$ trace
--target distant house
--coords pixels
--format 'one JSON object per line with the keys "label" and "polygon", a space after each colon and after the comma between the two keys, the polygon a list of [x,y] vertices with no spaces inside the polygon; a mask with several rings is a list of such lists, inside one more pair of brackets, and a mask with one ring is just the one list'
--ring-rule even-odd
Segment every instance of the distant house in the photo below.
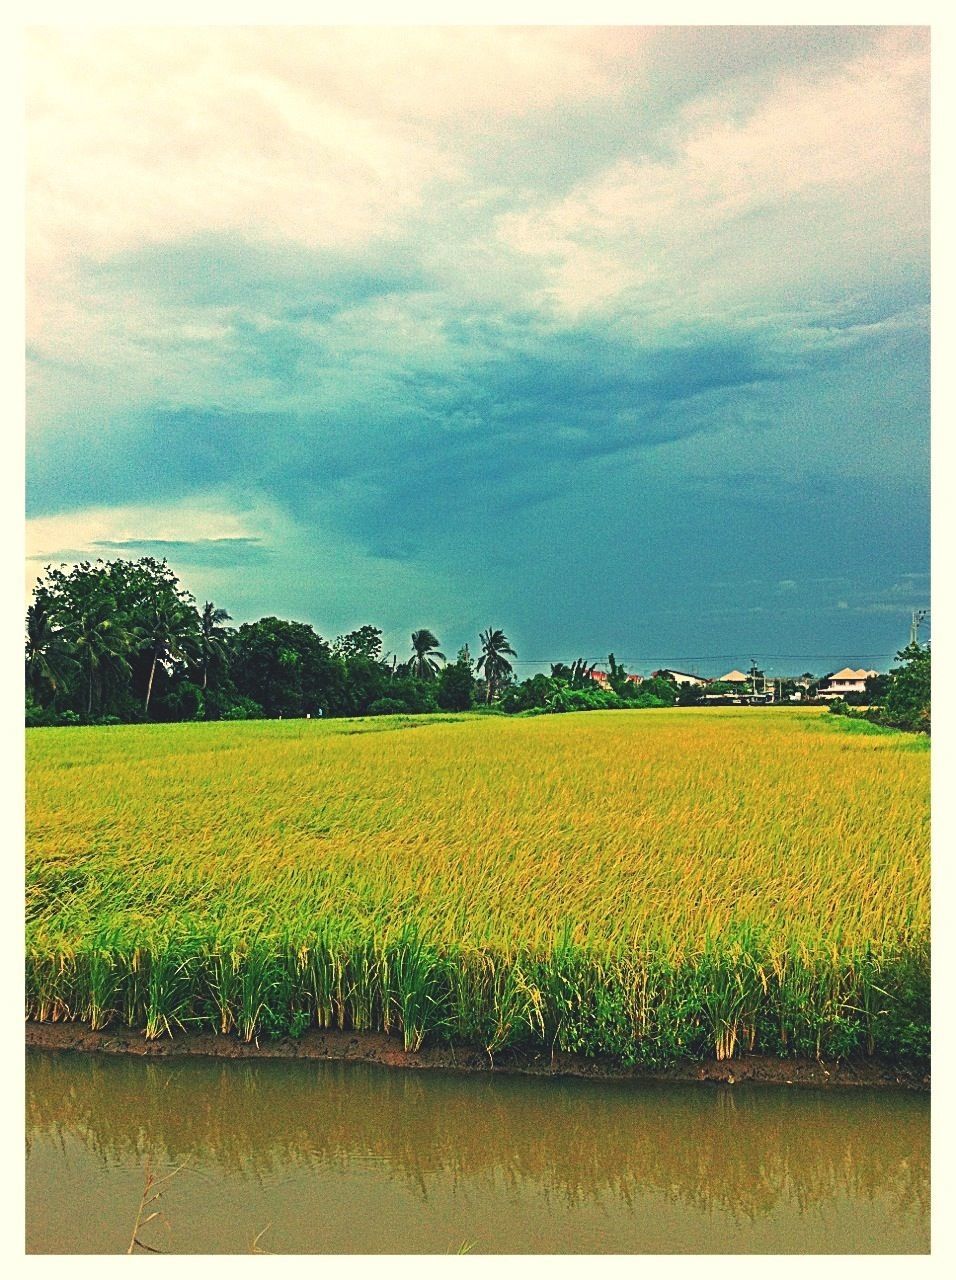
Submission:
{"label": "distant house", "polygon": [[877,671],[862,669],[857,670],[847,667],[820,682],[817,692],[817,697],[825,699],[835,699],[844,697],[848,694],[866,693],[866,680],[877,675]]}
{"label": "distant house", "polygon": [[[605,689],[610,689],[610,685],[608,673],[594,666],[586,674],[601,687]],[[625,678],[628,683],[640,684],[643,680],[643,676],[635,673],[628,673]]]}
{"label": "distant house", "polygon": [[701,687],[709,683],[706,679],[694,674],[684,672],[671,669],[660,669],[652,673],[652,677],[658,677],[671,680],[678,685],[687,685]]}
{"label": "distant house", "polygon": [[735,684],[742,684],[749,685],[751,678],[747,675],[735,669],[726,674],[721,676],[716,683]]}

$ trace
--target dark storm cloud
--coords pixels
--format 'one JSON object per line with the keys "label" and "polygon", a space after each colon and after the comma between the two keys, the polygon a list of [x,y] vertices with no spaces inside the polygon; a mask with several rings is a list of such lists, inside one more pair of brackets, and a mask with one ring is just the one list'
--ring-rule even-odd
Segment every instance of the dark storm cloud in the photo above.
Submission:
{"label": "dark storm cloud", "polygon": [[[194,121],[167,151],[165,105],[154,135],[171,187],[169,219],[149,196],[153,157],[127,156],[119,172],[130,193],[129,225],[96,187],[85,215],[68,187],[69,269],[44,273],[46,312],[31,341],[28,508],[48,545],[89,553],[165,555],[196,587],[208,580],[250,614],[285,608],[345,625],[382,605],[403,628],[408,613],[485,622],[491,608],[529,644],[642,646],[673,658],[732,634],[745,645],[759,618],[767,645],[840,643],[888,649],[913,592],[893,587],[927,568],[929,366],[925,142],[926,39],[915,29],[794,28],[622,29],[576,66],[582,81],[565,91],[548,71],[520,105],[493,101],[465,58],[441,102],[411,80],[354,82],[370,98],[353,118],[352,85],[330,104],[319,81],[280,58],[261,69],[271,95],[242,97],[244,130],[212,147],[206,166],[193,171]],[[194,538],[207,509],[235,536]],[[97,540],[81,543],[70,521],[92,511]],[[108,131],[94,100],[87,139]],[[217,102],[214,76],[193,86]],[[81,162],[54,170],[85,182]],[[503,73],[494,48],[478,54]]]}

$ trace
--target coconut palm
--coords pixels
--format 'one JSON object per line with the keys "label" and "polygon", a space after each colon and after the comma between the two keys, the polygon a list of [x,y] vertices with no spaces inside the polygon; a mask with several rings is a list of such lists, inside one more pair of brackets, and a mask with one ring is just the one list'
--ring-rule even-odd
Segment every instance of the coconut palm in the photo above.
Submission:
{"label": "coconut palm", "polygon": [[516,652],[510,645],[502,630],[490,628],[480,634],[482,652],[476,664],[477,670],[483,671],[487,686],[487,703],[492,703],[497,688],[503,677],[511,673],[513,669],[505,655],[516,656]]}
{"label": "coconut palm", "polygon": [[143,711],[148,715],[156,668],[159,662],[168,663],[186,662],[198,653],[198,618],[195,610],[176,597],[161,597],[151,605],[141,625],[141,636],[151,654],[151,663]]}
{"label": "coconut palm", "polygon": [[439,668],[437,660],[445,661],[445,655],[436,648],[439,642],[436,636],[426,628],[411,633],[412,654],[409,664],[409,673],[421,679],[433,679]]}
{"label": "coconut palm", "polygon": [[212,602],[206,601],[200,616],[200,625],[197,645],[202,673],[202,690],[207,688],[209,666],[226,658],[226,629],[219,625],[231,619],[231,615],[224,609],[215,607]]}
{"label": "coconut palm", "polygon": [[91,602],[79,613],[70,629],[70,638],[77,658],[86,675],[87,687],[87,717],[93,713],[94,692],[99,693],[105,678],[130,671],[129,657],[136,635],[123,616],[116,613],[114,602],[101,598]]}
{"label": "coconut palm", "polygon": [[67,638],[62,630],[55,628],[52,619],[43,602],[39,599],[27,609],[27,629],[25,659],[27,686],[37,695],[42,685],[47,685],[54,699],[69,670],[77,665],[70,653]]}

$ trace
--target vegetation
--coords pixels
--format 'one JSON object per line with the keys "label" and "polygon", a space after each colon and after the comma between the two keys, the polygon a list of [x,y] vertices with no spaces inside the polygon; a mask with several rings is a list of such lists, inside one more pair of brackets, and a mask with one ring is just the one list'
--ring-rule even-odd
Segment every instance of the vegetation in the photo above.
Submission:
{"label": "vegetation", "polygon": [[[628,673],[611,652],[603,677],[582,658],[516,683],[512,659],[516,654],[503,630],[490,627],[481,633],[476,663],[466,645],[451,664],[440,650],[438,637],[426,627],[412,631],[407,660],[382,654],[382,630],[367,624],[329,643],[309,624],[270,616],[233,628],[228,611],[206,600],[201,610],[164,561],[145,558],[136,561],[116,560],[49,568],[37,583],[26,621],[25,676],[27,726],[338,716],[431,714],[439,710],[467,711],[478,707],[532,715],[587,710],[648,709],[738,700],[742,690],[732,684],[680,685],[664,670],[642,679]],[[930,649],[916,644],[899,653],[903,666],[868,681],[866,693],[847,695],[870,719],[896,728],[930,731]],[[778,683],[784,698],[798,687],[793,680]],[[841,701],[833,706],[835,713],[852,714]]]}
{"label": "vegetation", "polygon": [[[569,1050],[647,1064],[753,1049],[783,1055],[869,1052],[926,1057],[929,1047],[928,755],[926,738],[892,733],[845,734],[837,721],[811,708],[777,712],[662,708],[654,716],[433,717],[55,729],[28,735],[27,1012],[33,1018],[128,1024],[154,1037],[194,1026],[253,1036],[299,1034],[308,1026],[385,1030],[413,1049],[427,1038],[482,1044],[492,1054],[509,1047]],[[268,686],[268,697],[307,697],[314,670],[290,660],[289,686]],[[94,670],[94,690],[104,690],[116,669],[107,646]],[[338,645],[338,656],[361,655],[362,637]]]}
{"label": "vegetation", "polygon": [[579,659],[570,668],[564,664],[553,664],[550,677],[540,673],[506,690],[501,699],[502,709],[509,713],[524,712],[528,713],[660,708],[674,705],[679,698],[676,683],[661,677],[652,677],[639,682],[631,681],[611,653],[608,659],[608,688],[595,681],[583,660]]}
{"label": "vegetation", "polygon": [[486,701],[491,704],[501,685],[511,677],[513,669],[507,657],[515,656],[515,650],[510,646],[504,633],[499,629],[489,628],[480,635],[482,649],[477,662],[477,670],[483,673],[487,687]]}
{"label": "vegetation", "polygon": [[931,646],[912,642],[896,655],[900,665],[894,668],[886,675],[880,675],[867,680],[867,693],[855,699],[866,704],[863,710],[855,709],[849,698],[836,700],[830,706],[830,712],[836,715],[865,719],[875,724],[912,732],[931,733]]}
{"label": "vegetation", "polygon": [[436,636],[425,627],[411,633],[411,656],[404,662],[382,656],[382,631],[367,624],[329,643],[308,624],[270,616],[233,628],[229,613],[208,600],[200,610],[191,594],[182,587],[166,562],[150,559],[99,561],[48,569],[37,585],[27,615],[25,660],[27,725],[36,726],[156,721],[208,720],[430,713],[438,709],[469,710],[480,697],[491,703],[510,678],[512,649],[501,629],[488,629],[479,665],[486,668],[486,681],[479,682],[467,647],[447,666]]}

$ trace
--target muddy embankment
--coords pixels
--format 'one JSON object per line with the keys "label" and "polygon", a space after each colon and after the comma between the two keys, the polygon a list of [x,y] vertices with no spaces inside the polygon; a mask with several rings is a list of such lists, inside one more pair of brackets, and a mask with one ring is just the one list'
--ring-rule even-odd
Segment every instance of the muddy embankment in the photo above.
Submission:
{"label": "muddy embankment", "polygon": [[611,1059],[588,1058],[566,1053],[524,1053],[512,1050],[491,1056],[479,1047],[441,1045],[406,1052],[397,1040],[383,1034],[310,1030],[300,1038],[244,1042],[234,1035],[218,1035],[206,1032],[184,1033],[173,1038],[148,1040],[139,1032],[121,1028],[95,1031],[78,1022],[52,1023],[26,1022],[26,1047],[52,1050],[122,1054],[146,1057],[173,1057],[196,1056],[232,1059],[283,1059],[355,1061],[409,1069],[438,1069],[448,1071],[583,1077],[602,1080],[619,1079],[724,1083],[752,1082],[790,1086],[862,1086],[929,1090],[930,1078],[927,1066],[872,1058],[826,1062],[813,1059],[783,1059],[751,1053],[730,1060],[678,1063],[661,1070],[625,1067]]}

